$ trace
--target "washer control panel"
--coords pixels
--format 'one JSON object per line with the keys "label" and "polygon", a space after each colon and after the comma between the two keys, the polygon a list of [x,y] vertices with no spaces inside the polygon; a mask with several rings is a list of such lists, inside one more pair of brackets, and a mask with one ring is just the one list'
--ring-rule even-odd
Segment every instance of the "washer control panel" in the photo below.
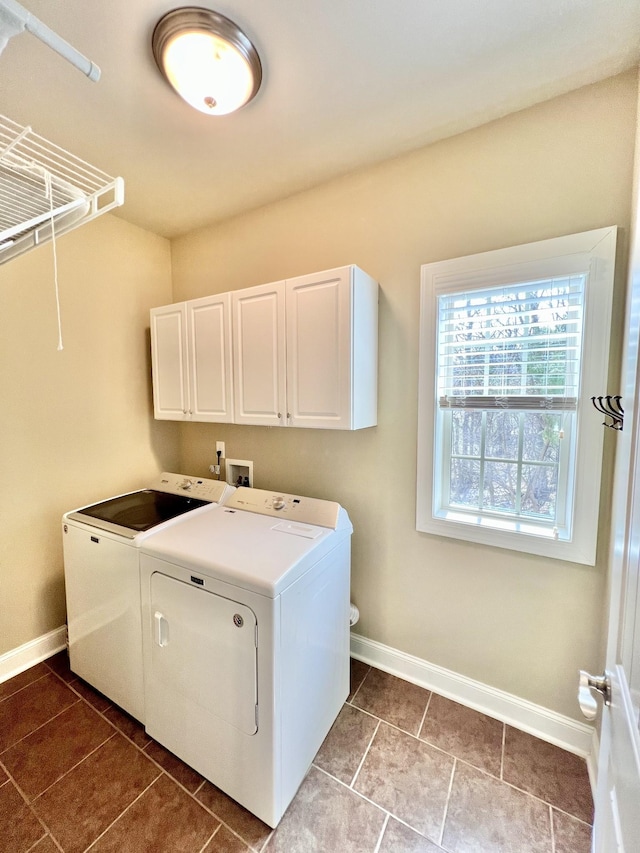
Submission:
{"label": "washer control panel", "polygon": [[277,517],[306,524],[312,524],[333,529],[337,527],[340,508],[339,504],[335,502],[283,493],[251,488],[239,487],[226,502],[226,508],[248,511],[268,516]]}
{"label": "washer control panel", "polygon": [[232,492],[233,488],[223,481],[196,477],[164,472],[151,484],[150,489],[180,495],[218,503],[227,492]]}

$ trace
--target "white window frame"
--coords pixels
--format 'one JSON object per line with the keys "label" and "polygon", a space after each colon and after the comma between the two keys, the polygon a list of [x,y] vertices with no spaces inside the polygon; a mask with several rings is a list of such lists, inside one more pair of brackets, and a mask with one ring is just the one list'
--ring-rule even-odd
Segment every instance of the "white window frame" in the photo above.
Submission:
{"label": "white window frame", "polygon": [[[419,366],[416,529],[421,531],[588,565],[595,565],[596,553],[604,429],[601,418],[591,405],[591,396],[606,394],[617,231],[615,226],[455,259],[423,265],[421,269],[420,343]],[[436,504],[439,487],[439,465],[433,456],[441,452],[442,442],[435,429],[437,410],[436,366],[437,330],[437,299],[442,294],[583,273],[587,274],[583,335],[583,347],[575,437],[575,464],[572,468],[573,512],[567,531],[559,537],[546,525],[446,510]]]}

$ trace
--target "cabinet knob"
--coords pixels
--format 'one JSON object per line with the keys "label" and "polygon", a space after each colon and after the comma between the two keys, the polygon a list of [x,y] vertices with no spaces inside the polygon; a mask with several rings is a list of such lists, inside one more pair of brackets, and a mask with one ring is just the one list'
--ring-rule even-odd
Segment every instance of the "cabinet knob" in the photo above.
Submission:
{"label": "cabinet knob", "polygon": [[291,415],[288,411],[287,413],[287,420],[290,420],[291,419]]}
{"label": "cabinet knob", "polygon": [[283,417],[282,416],[281,412],[279,412],[278,411],[277,416],[279,420]]}

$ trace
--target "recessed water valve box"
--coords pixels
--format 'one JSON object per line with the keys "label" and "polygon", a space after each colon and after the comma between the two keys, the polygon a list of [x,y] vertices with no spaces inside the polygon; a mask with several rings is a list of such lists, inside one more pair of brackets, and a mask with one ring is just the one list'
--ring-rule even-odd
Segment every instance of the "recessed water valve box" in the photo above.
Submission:
{"label": "recessed water valve box", "polygon": [[253,462],[246,460],[226,459],[226,482],[234,486],[246,486],[253,487]]}

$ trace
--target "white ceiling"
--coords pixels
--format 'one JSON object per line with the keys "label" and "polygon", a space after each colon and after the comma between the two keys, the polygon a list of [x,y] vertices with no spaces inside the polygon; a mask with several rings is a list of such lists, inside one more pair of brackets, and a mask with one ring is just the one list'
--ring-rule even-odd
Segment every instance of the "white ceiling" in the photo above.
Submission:
{"label": "white ceiling", "polygon": [[185,105],[162,79],[151,56],[150,39],[157,19],[179,3],[163,0],[22,0],[22,5],[102,68],[102,79],[96,84],[27,32],[11,38],[0,58],[0,111],[111,174],[125,178],[126,199],[121,216],[164,236],[173,236],[291,194],[358,167],[388,158],[619,72],[640,62],[640,3],[636,0],[261,0],[220,0],[208,6],[236,21],[256,45],[263,64],[263,85],[256,99],[236,114],[218,118],[203,115]]}

